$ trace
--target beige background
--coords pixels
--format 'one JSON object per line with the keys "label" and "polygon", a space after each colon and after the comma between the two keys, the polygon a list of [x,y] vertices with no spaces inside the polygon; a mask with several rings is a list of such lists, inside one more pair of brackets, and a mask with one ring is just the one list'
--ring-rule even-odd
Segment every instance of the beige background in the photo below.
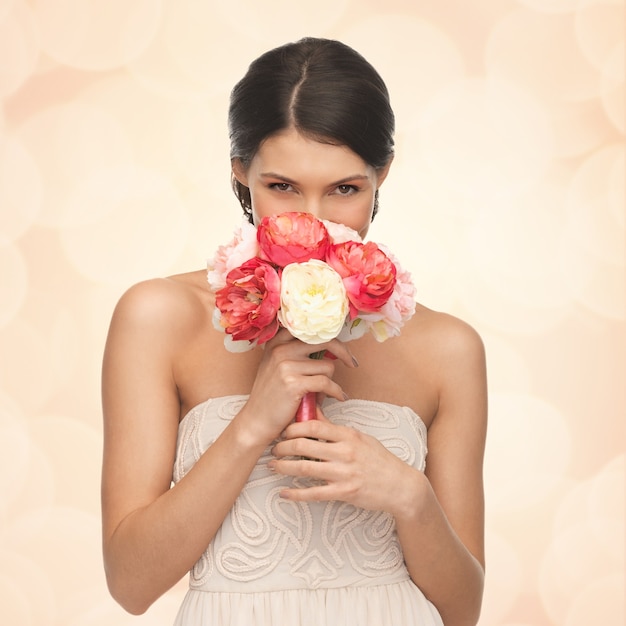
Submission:
{"label": "beige background", "polygon": [[0,0],[0,593],[0,622],[9,626],[170,625],[185,587],[183,582],[139,618],[128,617],[108,597],[101,568],[99,506],[101,427],[98,372],[112,306],[125,288],[139,279],[199,268],[240,222],[238,206],[230,191],[226,115],[228,92],[253,57],[269,48],[307,34],[339,38],[359,49],[387,79],[397,116],[397,159],[381,194],[381,210],[370,236],[391,246],[414,275],[422,303],[464,317],[480,331],[488,349],[491,414],[486,466],[488,575],[482,626],[612,626],[624,623],[625,296],[624,153],[624,4],[615,0],[325,0],[301,3],[293,0]]}

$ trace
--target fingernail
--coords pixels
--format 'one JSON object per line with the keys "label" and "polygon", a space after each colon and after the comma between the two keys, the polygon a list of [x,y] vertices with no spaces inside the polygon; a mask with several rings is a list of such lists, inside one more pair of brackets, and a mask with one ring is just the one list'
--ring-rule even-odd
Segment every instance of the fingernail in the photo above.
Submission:
{"label": "fingernail", "polygon": [[273,461],[269,461],[267,465],[269,471],[272,472],[276,472],[276,470],[275,465]]}
{"label": "fingernail", "polygon": [[348,395],[344,392],[342,392],[343,396],[344,401],[345,400],[349,400],[350,399]]}
{"label": "fingernail", "polygon": [[351,358],[353,363],[355,367],[359,367],[359,363],[355,356],[353,355],[351,355]]}

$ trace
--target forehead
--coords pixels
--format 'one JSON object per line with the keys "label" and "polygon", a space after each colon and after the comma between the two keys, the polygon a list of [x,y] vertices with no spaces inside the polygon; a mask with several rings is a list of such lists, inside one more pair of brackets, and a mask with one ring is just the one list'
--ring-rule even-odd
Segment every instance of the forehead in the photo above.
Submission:
{"label": "forehead", "polygon": [[319,141],[301,134],[294,129],[287,129],[269,137],[261,144],[250,166],[257,169],[260,173],[271,172],[288,174],[287,170],[293,173],[310,174],[314,172],[321,174],[325,173],[337,177],[345,173],[365,175],[369,173],[371,169],[358,155],[345,145],[338,145]]}

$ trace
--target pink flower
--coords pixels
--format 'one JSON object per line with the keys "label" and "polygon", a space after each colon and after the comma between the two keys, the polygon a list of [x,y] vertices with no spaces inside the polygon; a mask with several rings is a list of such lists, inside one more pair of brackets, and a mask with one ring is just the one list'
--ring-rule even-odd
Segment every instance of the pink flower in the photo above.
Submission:
{"label": "pink flower", "polygon": [[328,232],[331,243],[336,244],[343,243],[349,241],[354,241],[361,242],[362,240],[358,232],[343,224],[329,221],[327,220],[322,220]]}
{"label": "pink flower", "polygon": [[382,342],[389,338],[399,335],[404,323],[410,319],[415,312],[416,306],[415,296],[416,292],[410,273],[402,268],[398,260],[386,247],[381,245],[380,247],[391,260],[396,268],[396,283],[392,294],[387,302],[382,306],[378,312],[360,314],[357,318],[346,324],[339,336],[340,341],[348,341],[359,338],[367,332],[371,332],[377,341]]}
{"label": "pink flower", "polygon": [[255,257],[229,272],[226,278],[226,285],[216,292],[216,305],[221,314],[219,318],[219,325],[235,341],[248,341],[251,347],[265,343],[275,335],[279,327],[277,313],[280,306],[280,279],[276,270],[267,262]]}
{"label": "pink flower", "polygon": [[264,217],[258,228],[257,237],[260,249],[259,257],[282,268],[291,263],[301,263],[313,259],[324,260],[330,242],[328,233],[323,223],[311,214],[294,212]]}
{"label": "pink flower", "polygon": [[393,331],[390,336],[398,335],[404,322],[411,318],[415,312],[416,306],[415,295],[416,297],[416,290],[410,273],[400,266],[400,262],[385,246],[380,247],[396,266],[396,284],[393,292],[389,300],[381,310],[388,322],[389,329]]}
{"label": "pink flower", "polygon": [[233,239],[228,244],[220,246],[214,256],[208,263],[208,272],[207,276],[209,284],[214,292],[225,286],[227,274],[233,269],[258,255],[258,244],[256,236],[256,228],[246,220],[239,229],[235,231]]}
{"label": "pink flower", "polygon": [[393,263],[385,253],[373,242],[362,243],[351,241],[332,245],[327,254],[327,263],[337,271],[343,280],[350,303],[350,320],[356,318],[359,313],[372,313],[380,310],[392,295],[396,282],[396,269]]}

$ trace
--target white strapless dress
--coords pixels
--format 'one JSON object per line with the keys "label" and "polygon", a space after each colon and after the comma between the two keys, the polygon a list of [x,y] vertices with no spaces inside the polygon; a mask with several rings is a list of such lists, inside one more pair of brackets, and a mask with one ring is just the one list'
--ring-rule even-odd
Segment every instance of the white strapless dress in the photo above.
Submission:
{"label": "white strapless dress", "polygon": [[[393,517],[385,513],[367,511],[342,502],[297,503],[281,499],[279,493],[286,485],[305,485],[302,480],[277,475],[268,470],[267,463],[271,458],[269,447],[259,460],[246,485],[215,537],[190,573],[190,587],[177,616],[175,626],[444,626],[437,610],[410,579],[396,535]],[[426,455],[426,429],[420,418],[409,408],[378,402],[359,400],[336,401],[328,398],[323,405],[324,414],[333,422],[354,427],[375,437],[393,453],[420,471],[424,471]],[[208,400],[192,409],[181,421],[173,476],[176,483],[186,474],[247,401],[247,396],[228,396]]]}

